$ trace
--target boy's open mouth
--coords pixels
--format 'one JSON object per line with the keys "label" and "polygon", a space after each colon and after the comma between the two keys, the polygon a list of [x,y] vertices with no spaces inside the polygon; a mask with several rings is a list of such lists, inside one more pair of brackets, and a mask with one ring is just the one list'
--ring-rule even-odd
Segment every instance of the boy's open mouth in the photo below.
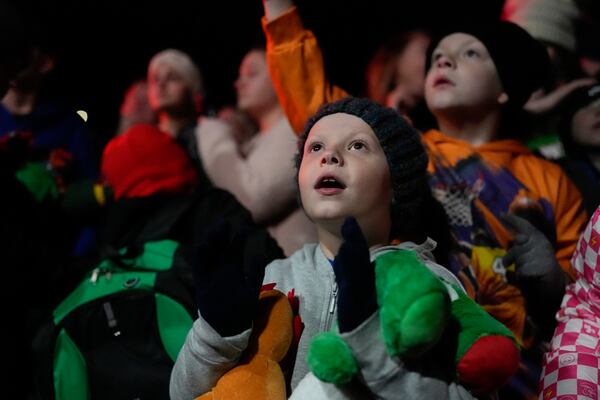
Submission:
{"label": "boy's open mouth", "polygon": [[454,86],[454,83],[449,79],[444,76],[438,76],[434,81],[433,87],[445,86]]}
{"label": "boy's open mouth", "polygon": [[314,187],[319,193],[326,195],[331,195],[336,194],[340,192],[346,188],[346,185],[338,178],[334,176],[330,175],[324,175],[318,179]]}

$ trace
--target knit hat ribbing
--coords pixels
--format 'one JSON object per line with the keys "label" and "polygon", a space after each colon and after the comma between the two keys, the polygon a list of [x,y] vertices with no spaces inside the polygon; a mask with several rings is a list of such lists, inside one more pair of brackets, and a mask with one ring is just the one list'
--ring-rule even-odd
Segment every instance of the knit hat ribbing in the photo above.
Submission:
{"label": "knit hat ribbing", "polygon": [[542,87],[547,82],[550,72],[550,60],[547,52],[542,44],[535,39],[522,28],[512,22],[504,21],[494,21],[485,23],[476,23],[452,27],[440,36],[438,40],[433,41],[428,53],[427,62],[427,71],[431,64],[431,55],[436,46],[444,37],[454,33],[465,33],[473,36],[483,43],[493,61],[503,88],[509,98],[509,105],[518,108],[522,107],[534,91]]}
{"label": "knit hat ribbing", "polygon": [[427,187],[427,169],[428,157],[421,140],[420,134],[406,122],[402,116],[392,109],[384,107],[368,99],[348,97],[322,106],[317,112],[307,123],[298,143],[298,152],[296,160],[298,170],[302,160],[305,142],[312,127],[322,118],[328,115],[339,113],[346,113],[360,118],[369,125],[377,137],[386,157],[390,172],[392,183],[393,199],[392,203],[401,215],[406,215],[414,212],[422,199],[424,187]]}
{"label": "knit hat ribbing", "polygon": [[197,182],[197,174],[186,153],[168,134],[158,130],[155,126],[148,124],[137,124],[121,135],[114,138],[106,145],[103,153],[101,169],[103,177],[114,192],[116,199],[148,196],[159,193],[180,193],[193,189]]}

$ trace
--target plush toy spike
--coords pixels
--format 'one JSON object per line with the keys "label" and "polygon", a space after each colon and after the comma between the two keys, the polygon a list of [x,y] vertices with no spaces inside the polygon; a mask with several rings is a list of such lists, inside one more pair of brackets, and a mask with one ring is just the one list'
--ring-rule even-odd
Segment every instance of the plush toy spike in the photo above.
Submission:
{"label": "plush toy spike", "polygon": [[359,368],[350,348],[340,336],[332,332],[326,332],[318,335],[311,341],[311,345],[308,353],[307,360],[310,368],[317,378],[325,382],[341,385],[348,383],[357,372]]}
{"label": "plush toy spike", "polygon": [[380,316],[383,335],[388,352],[392,356],[415,356],[425,351],[438,341],[446,326],[450,313],[450,300],[445,286],[417,257],[413,251],[400,250],[387,253],[377,258],[376,263],[376,282],[378,302],[380,306]]}

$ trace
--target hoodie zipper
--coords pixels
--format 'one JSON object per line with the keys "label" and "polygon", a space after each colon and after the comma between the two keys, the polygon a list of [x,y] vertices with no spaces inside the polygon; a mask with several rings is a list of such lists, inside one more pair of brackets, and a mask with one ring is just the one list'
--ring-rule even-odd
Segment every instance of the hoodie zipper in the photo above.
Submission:
{"label": "hoodie zipper", "polygon": [[327,330],[330,330],[331,328],[333,317],[334,312],[335,312],[337,300],[337,296],[338,288],[337,283],[334,278],[333,284],[328,311],[327,322]]}

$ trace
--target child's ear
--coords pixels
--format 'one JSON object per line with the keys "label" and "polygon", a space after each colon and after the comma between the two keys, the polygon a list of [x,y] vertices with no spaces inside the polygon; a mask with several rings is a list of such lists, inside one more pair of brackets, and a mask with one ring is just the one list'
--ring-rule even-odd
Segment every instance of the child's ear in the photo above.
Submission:
{"label": "child's ear", "polygon": [[507,103],[509,99],[509,96],[504,92],[502,92],[498,97],[498,99],[497,100],[500,105],[503,105]]}

